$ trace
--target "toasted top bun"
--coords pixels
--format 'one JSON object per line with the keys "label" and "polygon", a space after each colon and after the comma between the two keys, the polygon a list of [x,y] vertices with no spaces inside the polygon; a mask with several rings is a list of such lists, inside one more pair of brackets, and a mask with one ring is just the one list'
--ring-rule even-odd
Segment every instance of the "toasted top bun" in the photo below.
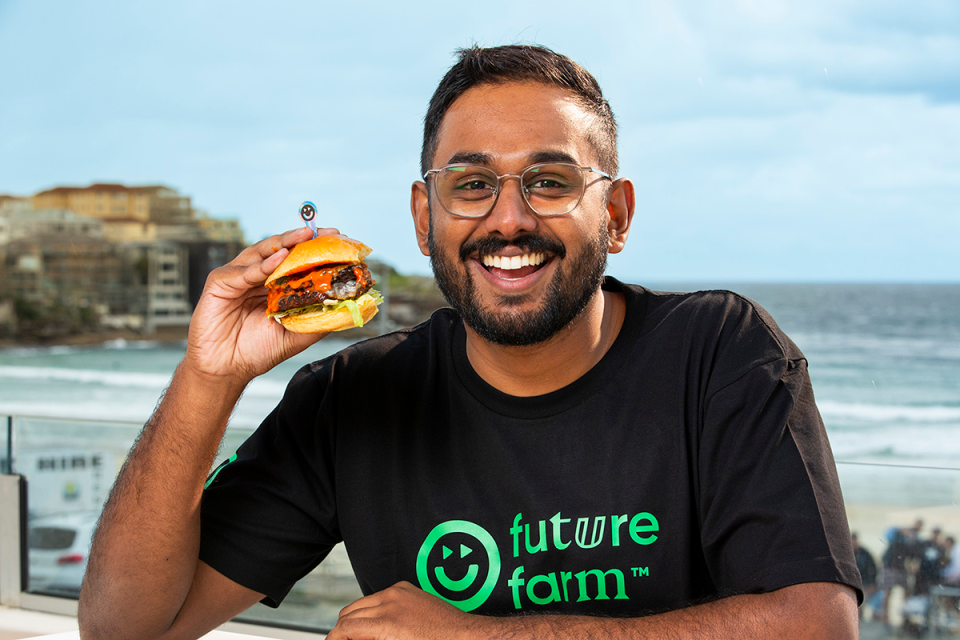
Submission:
{"label": "toasted top bun", "polygon": [[[353,328],[356,326],[349,310],[342,307],[334,311],[320,308],[306,312],[280,317],[281,324],[287,329],[296,333],[315,333],[339,331]],[[364,325],[378,313],[378,306],[369,296],[366,300],[358,301]]]}
{"label": "toasted top bun", "polygon": [[333,235],[322,235],[294,246],[287,257],[274,272],[267,279],[265,284],[269,286],[272,282],[281,277],[327,264],[341,263],[352,264],[361,262],[371,252],[370,248],[360,242],[339,234]]}

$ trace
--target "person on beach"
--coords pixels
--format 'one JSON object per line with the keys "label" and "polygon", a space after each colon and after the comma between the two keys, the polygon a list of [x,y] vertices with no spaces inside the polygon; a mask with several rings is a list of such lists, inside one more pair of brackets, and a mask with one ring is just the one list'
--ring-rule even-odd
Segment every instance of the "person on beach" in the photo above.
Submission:
{"label": "person on beach", "polygon": [[943,571],[949,560],[945,550],[945,546],[941,537],[942,531],[938,526],[932,530],[930,538],[920,541],[918,553],[919,559],[915,581],[914,593],[922,595],[928,594],[931,587],[941,584]]}
{"label": "person on beach", "polygon": [[955,587],[960,585],[960,548],[957,547],[956,540],[953,536],[947,536],[945,540],[945,549],[944,554],[946,558],[946,564],[943,570],[943,584]]}
{"label": "person on beach", "polygon": [[83,638],[195,638],[261,600],[274,606],[342,540],[365,596],[344,609],[328,638],[734,638],[855,639],[862,594],[833,459],[813,397],[804,357],[764,310],[732,292],[658,293],[604,276],[607,255],[624,249],[635,210],[634,186],[617,175],[616,122],[593,76],[566,57],[536,46],[466,48],[435,90],[425,120],[421,175],[410,191],[416,239],[450,305],[416,327],[361,342],[298,371],[277,408],[228,461],[209,473],[231,411],[248,382],[322,337],[289,333],[264,315],[266,278],[310,230],[293,231],[259,242],[210,275],[192,320],[186,354],[119,476],[101,518],[80,599],[79,621]]}

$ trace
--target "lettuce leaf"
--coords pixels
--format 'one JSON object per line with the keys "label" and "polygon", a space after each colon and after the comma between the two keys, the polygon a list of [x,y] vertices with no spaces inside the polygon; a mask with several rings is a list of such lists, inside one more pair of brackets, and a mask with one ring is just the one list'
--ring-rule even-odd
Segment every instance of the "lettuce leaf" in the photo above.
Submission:
{"label": "lettuce leaf", "polygon": [[342,303],[335,306],[340,307],[344,306],[348,309],[352,316],[355,326],[359,327],[363,325],[363,321],[359,305],[353,300],[346,300]]}

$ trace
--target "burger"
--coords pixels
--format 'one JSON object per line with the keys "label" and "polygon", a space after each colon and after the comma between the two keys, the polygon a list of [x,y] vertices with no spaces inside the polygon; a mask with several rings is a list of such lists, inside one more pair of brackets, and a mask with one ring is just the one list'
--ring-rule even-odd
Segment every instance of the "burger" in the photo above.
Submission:
{"label": "burger", "polygon": [[265,282],[268,292],[267,315],[273,317],[287,329],[297,333],[314,333],[338,331],[362,326],[376,314],[383,299],[379,292],[371,288],[376,283],[363,260],[372,250],[362,243],[342,235],[323,235],[295,246],[287,257]]}

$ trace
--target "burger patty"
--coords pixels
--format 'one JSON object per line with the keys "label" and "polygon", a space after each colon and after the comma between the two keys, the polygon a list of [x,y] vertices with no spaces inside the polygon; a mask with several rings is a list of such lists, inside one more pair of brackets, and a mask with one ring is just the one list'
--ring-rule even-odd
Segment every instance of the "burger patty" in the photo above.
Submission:
{"label": "burger patty", "polygon": [[361,263],[351,265],[327,266],[279,278],[269,286],[267,313],[278,313],[304,307],[322,304],[327,300],[345,300],[359,297],[368,291],[375,283],[366,265]]}

